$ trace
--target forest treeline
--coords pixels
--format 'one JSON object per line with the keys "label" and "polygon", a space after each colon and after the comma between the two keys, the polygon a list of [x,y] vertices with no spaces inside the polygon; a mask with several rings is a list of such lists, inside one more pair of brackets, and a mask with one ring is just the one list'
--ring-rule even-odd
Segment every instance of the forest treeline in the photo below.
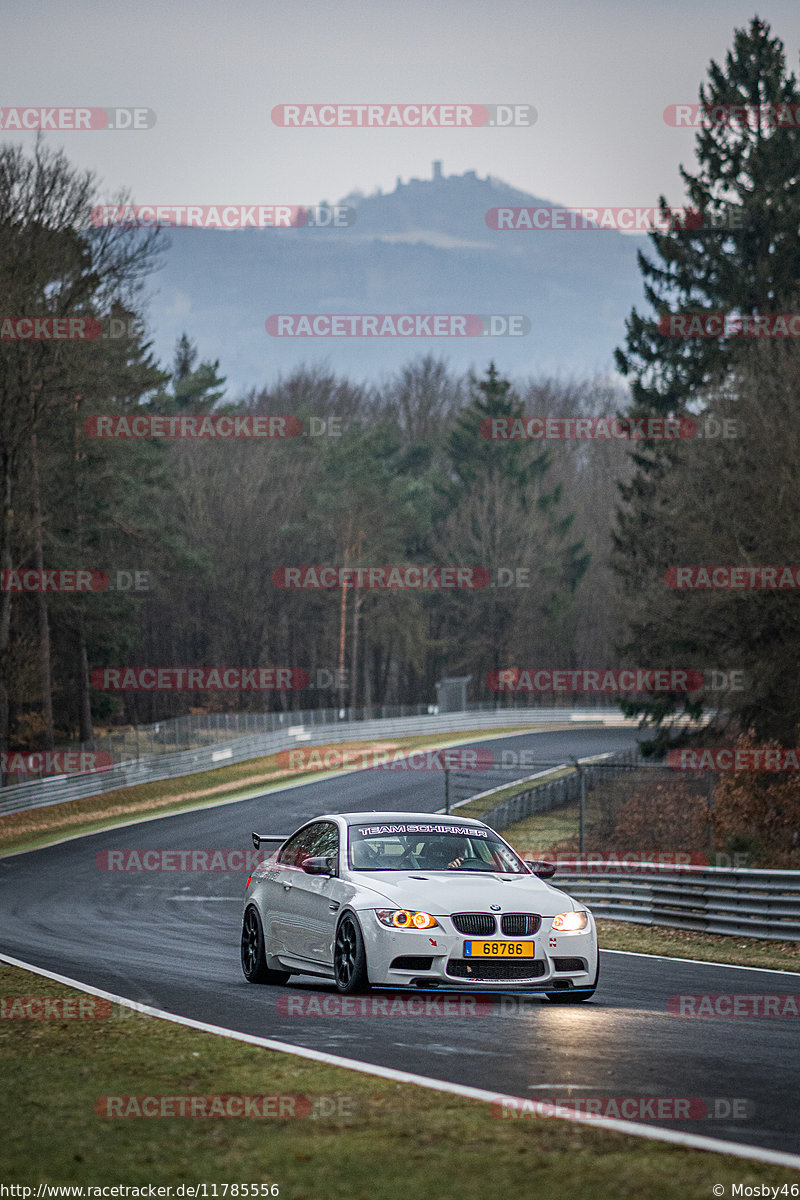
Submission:
{"label": "forest treeline", "polygon": [[[631,312],[614,377],[507,379],[500,356],[465,378],[435,356],[414,357],[395,375],[367,383],[303,365],[243,397],[227,393],[224,362],[200,362],[188,328],[168,365],[156,362],[139,320],[163,236],[157,231],[92,226],[98,183],[40,140],[31,153],[0,146],[0,571],[85,570],[107,571],[121,586],[91,593],[0,588],[0,749],[50,749],[57,740],[90,743],[99,724],[146,722],[190,711],[434,703],[441,678],[470,675],[470,700],[520,700],[487,687],[490,671],[529,668],[669,667],[706,673],[703,689],[631,695],[622,706],[658,728],[657,753],[685,716],[715,715],[707,738],[745,735],[795,746],[800,712],[800,648],[797,481],[800,476],[800,355],[792,321],[800,312],[800,125],[780,115],[800,111],[800,89],[768,24],[755,17],[700,89],[701,113],[740,113],[736,120],[708,119],[697,128],[695,170],[679,169],[693,217],[650,234],[650,253],[639,258],[649,313]],[[98,669],[290,667],[307,671],[314,686],[300,691],[115,691],[96,686]],[[477,590],[286,589],[274,574],[290,566],[392,566],[481,567],[490,582]],[[696,436],[665,440],[494,440],[483,435],[494,419],[615,416],[641,421],[695,422]],[[299,436],[262,438],[95,437],[97,418],[210,416],[293,417]],[[678,567],[792,568],[796,583],[774,586],[675,588]],[[102,336],[63,338],[19,334],[20,321],[82,321]]]}
{"label": "forest treeline", "polygon": [[[0,735],[9,749],[46,748],[67,738],[89,746],[98,724],[148,722],[185,712],[433,703],[442,677],[470,675],[469,699],[492,700],[487,673],[510,665],[565,667],[614,661],[612,590],[607,562],[615,488],[626,457],[619,443],[496,441],[484,437],[486,419],[540,415],[613,414],[624,399],[624,390],[605,381],[525,381],[513,387],[492,364],[481,378],[458,376],[433,355],[413,359],[399,373],[371,386],[322,369],[301,367],[245,396],[229,397],[219,362],[199,362],[189,335],[182,337],[166,370],[156,363],[136,319],[142,284],[158,259],[158,238],[125,231],[75,234],[80,206],[93,203],[92,181],[72,170],[64,157],[40,145],[30,161],[13,149],[2,152],[5,266],[18,272],[3,314],[98,320],[106,335],[88,340],[5,340],[2,359],[3,572],[0,650],[3,654]],[[310,686],[301,690],[117,691],[95,686],[104,668],[146,667],[293,667],[308,671]],[[286,589],[276,585],[275,573],[288,566],[394,565],[481,567],[481,588],[428,590]],[[294,416],[290,437],[108,437],[123,416],[197,417],[245,417]],[[21,591],[24,580],[41,571],[105,571],[113,585],[100,591]]]}

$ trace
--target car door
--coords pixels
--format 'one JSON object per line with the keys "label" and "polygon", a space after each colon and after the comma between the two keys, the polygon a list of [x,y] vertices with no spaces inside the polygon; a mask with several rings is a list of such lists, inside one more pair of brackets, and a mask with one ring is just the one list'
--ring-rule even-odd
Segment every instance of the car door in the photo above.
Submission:
{"label": "car door", "polygon": [[299,894],[294,890],[299,879],[307,878],[301,867],[302,862],[312,854],[311,848],[317,838],[319,822],[315,822],[300,829],[283,846],[277,856],[275,863],[271,864],[262,885],[262,900],[265,935],[268,954],[297,955],[303,937],[302,923],[297,904]]}
{"label": "car door", "polygon": [[297,922],[297,932],[293,936],[293,952],[307,961],[332,965],[331,945],[336,921],[336,916],[341,899],[342,886],[338,878],[340,838],[338,825],[331,821],[319,821],[313,827],[313,835],[307,843],[309,856],[328,859],[332,875],[310,875],[301,870],[297,872],[292,884],[292,910]]}

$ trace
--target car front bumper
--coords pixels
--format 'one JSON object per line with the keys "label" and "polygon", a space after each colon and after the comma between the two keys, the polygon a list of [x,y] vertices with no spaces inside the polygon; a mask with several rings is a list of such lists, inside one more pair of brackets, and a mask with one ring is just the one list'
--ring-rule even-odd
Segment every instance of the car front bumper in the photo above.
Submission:
{"label": "car front bumper", "polygon": [[[505,937],[496,934],[489,938],[469,937],[455,930],[447,916],[437,917],[442,927],[431,930],[392,930],[381,924],[372,909],[357,913],[364,938],[370,982],[379,986],[431,986],[499,990],[518,989],[543,991],[564,988],[590,988],[594,986],[597,970],[597,933],[591,912],[586,930],[571,932],[552,932],[552,917],[543,917],[540,930],[531,937]],[[533,958],[465,958],[463,943],[485,941],[534,943]]]}

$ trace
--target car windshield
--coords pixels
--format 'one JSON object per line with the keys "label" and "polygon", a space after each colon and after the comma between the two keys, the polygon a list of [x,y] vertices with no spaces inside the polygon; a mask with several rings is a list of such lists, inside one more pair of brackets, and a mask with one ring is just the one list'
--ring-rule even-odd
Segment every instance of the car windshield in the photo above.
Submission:
{"label": "car windshield", "polygon": [[420,870],[524,874],[528,871],[521,859],[490,830],[480,830],[475,828],[416,823],[391,824],[351,827],[349,833],[349,864],[351,869],[369,871],[399,871]]}

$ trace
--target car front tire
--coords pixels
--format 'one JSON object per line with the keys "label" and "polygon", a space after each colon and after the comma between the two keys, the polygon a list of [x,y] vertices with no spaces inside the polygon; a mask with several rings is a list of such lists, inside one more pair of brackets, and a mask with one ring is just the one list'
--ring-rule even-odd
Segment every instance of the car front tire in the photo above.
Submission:
{"label": "car front tire", "polygon": [[241,943],[241,962],[244,975],[249,983],[279,985],[286,984],[291,972],[271,970],[267,965],[265,951],[265,942],[262,923],[257,909],[251,905],[246,909],[243,920]]}
{"label": "car front tire", "polygon": [[346,913],[337,927],[334,948],[334,977],[338,992],[347,995],[370,990],[365,947],[362,933],[357,921],[351,914]]}

